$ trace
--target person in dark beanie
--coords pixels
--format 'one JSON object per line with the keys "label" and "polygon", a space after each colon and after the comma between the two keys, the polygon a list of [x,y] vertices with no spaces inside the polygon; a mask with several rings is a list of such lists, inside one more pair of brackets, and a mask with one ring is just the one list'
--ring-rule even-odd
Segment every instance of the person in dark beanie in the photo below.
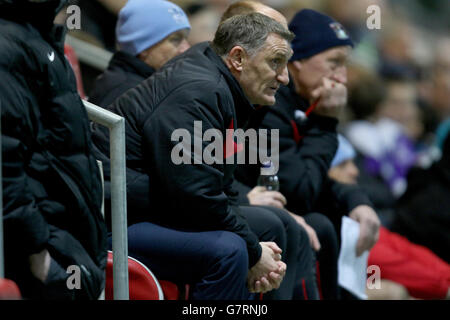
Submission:
{"label": "person in dark beanie", "polygon": [[[98,299],[105,285],[106,247],[106,227],[101,213],[102,189],[99,168],[91,149],[92,145],[88,117],[77,91],[75,77],[69,63],[64,56],[64,27],[53,24],[54,17],[66,2],[61,0],[17,1],[0,0],[0,77],[2,81],[0,92],[2,155],[3,212],[5,257],[5,276],[18,284],[23,298],[28,299]],[[79,277],[72,289],[67,283],[71,275]],[[67,270],[79,270],[72,273]]]}
{"label": "person in dark beanie", "polygon": [[116,37],[119,49],[112,57],[107,69],[97,78],[89,95],[89,101],[101,107],[106,107],[127,90],[136,86],[142,81],[149,77],[166,62],[189,48],[187,38],[190,28],[188,18],[181,8],[171,2],[163,0],[129,0],[119,12],[116,28]]}
{"label": "person in dark beanie", "polygon": [[[360,235],[357,246],[357,255],[371,248],[375,243],[378,237],[379,220],[368,198],[358,187],[339,184],[328,177],[328,170],[337,148],[337,132],[338,117],[347,100],[346,77],[346,61],[353,44],[342,25],[330,17],[311,9],[304,9],[297,13],[289,24],[289,29],[296,35],[291,44],[294,53],[288,64],[290,79],[288,86],[282,86],[277,94],[275,105],[259,109],[260,116],[263,120],[259,126],[264,129],[278,129],[280,134],[279,147],[280,164],[278,174],[280,182],[280,192],[285,196],[287,201],[285,208],[294,213],[297,219],[304,217],[307,223],[313,227],[318,235],[321,246],[318,256],[321,281],[323,285],[322,294],[325,299],[335,299],[339,297],[337,281],[337,264],[338,254],[337,237],[340,233],[340,221],[343,214],[347,215],[360,223]],[[255,186],[259,172],[259,166],[245,166],[238,169],[235,175],[237,180],[251,188]],[[321,206],[336,202],[340,210],[326,217],[320,214],[308,215],[313,212],[322,212]],[[330,219],[335,227],[330,226]]]}

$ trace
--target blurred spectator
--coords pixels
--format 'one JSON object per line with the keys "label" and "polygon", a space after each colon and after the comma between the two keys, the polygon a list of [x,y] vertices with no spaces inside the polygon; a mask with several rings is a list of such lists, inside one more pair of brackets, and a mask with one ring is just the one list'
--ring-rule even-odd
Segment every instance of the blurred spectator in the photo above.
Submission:
{"label": "blurred spectator", "polygon": [[385,79],[386,93],[385,97],[379,106],[376,115],[377,118],[388,118],[393,120],[400,124],[404,132],[412,141],[417,142],[422,137],[424,129],[421,112],[417,104],[418,99],[417,94],[417,88],[414,82],[401,79]]}
{"label": "blurred spectator", "polygon": [[442,158],[427,169],[415,168],[408,176],[408,188],[405,193],[399,200],[397,204],[395,219],[392,226],[393,230],[407,237],[410,241],[427,247],[448,263],[450,263],[450,179],[450,136],[447,123],[442,131],[439,135],[443,135],[446,130],[444,143],[442,145]]}
{"label": "blurred spectator", "polygon": [[[370,251],[367,265],[375,265],[379,267],[381,280],[378,287],[367,289],[369,299],[410,299],[411,297],[423,299],[450,299],[450,265],[444,262],[428,249],[410,242],[400,235],[389,231],[386,227],[381,227],[379,240]],[[351,144],[343,136],[339,136],[339,145],[329,172],[330,177],[342,183],[351,184],[357,184],[358,170],[353,161],[356,154]]]}
{"label": "blurred spectator", "polygon": [[92,43],[111,51],[115,51],[116,48],[115,43],[115,31],[117,19],[120,10],[128,0],[77,0],[77,4],[81,10],[81,20],[82,26],[81,30],[76,30],[72,31],[73,35],[80,37],[84,40]]}
{"label": "blurred spectator", "polygon": [[392,217],[392,209],[396,200],[405,190],[407,185],[406,175],[412,166],[416,164],[418,157],[416,145],[416,139],[422,134],[423,126],[416,101],[416,91],[414,85],[405,80],[385,81],[368,71],[359,73],[353,81],[353,85],[349,94],[349,106],[355,119],[347,124],[344,129],[345,134],[357,151],[356,163],[360,172],[359,184],[369,195],[382,219],[383,224],[389,224]]}
{"label": "blurred spectator", "polygon": [[186,12],[188,15],[192,30],[189,34],[188,41],[191,46],[204,41],[212,41],[214,37],[215,32],[218,26],[220,18],[220,14],[212,8],[204,4],[195,3],[186,8]]}
{"label": "blurred spectator", "polygon": [[[337,236],[330,219],[338,225],[343,214],[348,214],[352,218],[362,223],[357,255],[361,254],[364,248],[370,248],[376,240],[378,220],[366,195],[361,192],[357,188],[342,186],[328,178],[327,172],[337,144],[336,137],[337,118],[347,99],[345,63],[351,48],[352,42],[340,24],[330,17],[313,10],[305,9],[298,12],[288,26],[296,35],[292,43],[294,54],[288,66],[291,81],[288,86],[282,86],[277,96],[276,106],[257,109],[263,122],[259,126],[263,129],[277,129],[280,133],[279,148],[280,164],[278,174],[280,181],[280,191],[287,198],[286,208],[297,216],[303,216],[306,222],[316,231],[322,248],[318,254],[322,284],[328,287],[323,291],[325,299],[336,299],[340,296],[337,281],[337,267],[338,247]],[[259,172],[259,166],[238,167],[236,178],[248,188],[255,186]],[[340,204],[340,210],[328,211],[328,217],[320,214],[310,217],[311,212],[322,212],[323,207],[336,202]]]}
{"label": "blurred spectator", "polygon": [[439,38],[439,43],[437,44],[434,62],[432,69],[432,75],[431,82],[432,84],[430,96],[430,107],[436,112],[439,123],[450,116],[450,53],[450,37],[445,38]]}
{"label": "blurred spectator", "polygon": [[188,49],[189,45],[186,40],[190,29],[190,25],[186,15],[181,8],[171,2],[163,0],[129,0],[125,6],[120,12],[116,30],[117,41],[120,50],[115,53],[109,63],[107,70],[96,79],[88,100],[97,105],[104,107],[110,104],[125,91],[136,86],[142,81],[150,76],[172,58]]}
{"label": "blurred spectator", "polygon": [[[84,107],[77,93],[75,77],[69,64],[64,55],[64,37],[63,26],[53,26],[53,19],[66,1],[43,0],[38,2],[29,0],[15,1],[0,0],[0,76],[2,83],[0,90],[2,133],[3,210],[5,247],[5,275],[17,283],[25,299],[98,299],[105,283],[106,249],[106,228],[101,214],[102,190],[99,168],[91,150],[92,145],[88,118]],[[72,289],[67,284],[71,273],[67,271],[69,266],[78,267],[78,285]]]}

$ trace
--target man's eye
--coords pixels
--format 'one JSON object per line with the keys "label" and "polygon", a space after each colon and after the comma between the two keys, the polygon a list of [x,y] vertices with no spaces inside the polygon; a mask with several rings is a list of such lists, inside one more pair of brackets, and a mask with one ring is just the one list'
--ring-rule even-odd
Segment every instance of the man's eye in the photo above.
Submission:
{"label": "man's eye", "polygon": [[177,45],[181,43],[182,39],[182,37],[175,37],[170,40],[173,44]]}

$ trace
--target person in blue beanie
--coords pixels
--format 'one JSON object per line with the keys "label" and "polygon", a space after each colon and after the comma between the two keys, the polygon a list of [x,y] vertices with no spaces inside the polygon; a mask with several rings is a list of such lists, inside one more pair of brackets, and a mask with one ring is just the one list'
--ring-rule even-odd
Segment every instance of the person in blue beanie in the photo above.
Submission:
{"label": "person in blue beanie", "polygon": [[[303,9],[295,15],[289,25],[289,30],[296,35],[291,44],[294,53],[288,64],[290,80],[288,86],[282,86],[277,93],[275,105],[259,109],[261,123],[257,125],[263,129],[279,129],[279,171],[280,191],[285,197],[287,201],[285,208],[294,214],[295,219],[303,218],[317,233],[321,246],[317,256],[320,263],[319,270],[322,286],[321,291],[323,299],[338,299],[340,295],[337,280],[338,241],[341,217],[344,213],[361,224],[360,235],[357,247],[357,255],[371,248],[377,240],[380,222],[367,195],[355,186],[339,184],[328,177],[328,170],[337,148],[337,132],[338,118],[347,101],[346,74],[346,62],[354,44],[342,25],[331,17],[311,9]],[[245,166],[237,169],[236,179],[250,187],[255,186],[259,171],[259,166]],[[339,210],[330,215],[327,211],[327,217],[319,213],[325,213],[323,207],[332,202],[338,204]],[[334,226],[330,228],[330,219]]]}
{"label": "person in blue beanie", "polygon": [[116,37],[119,50],[113,56],[106,71],[97,78],[89,95],[89,101],[102,107],[106,107],[124,92],[136,86],[142,81],[149,77],[169,60],[189,48],[187,38],[191,27],[186,14],[180,7],[171,2],[163,0],[129,0],[119,13],[116,28]]}

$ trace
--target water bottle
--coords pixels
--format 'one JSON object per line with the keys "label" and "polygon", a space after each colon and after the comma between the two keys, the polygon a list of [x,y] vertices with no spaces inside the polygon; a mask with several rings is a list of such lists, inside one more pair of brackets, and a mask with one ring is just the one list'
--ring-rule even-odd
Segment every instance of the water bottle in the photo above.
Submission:
{"label": "water bottle", "polygon": [[279,180],[277,175],[275,174],[270,174],[275,172],[272,161],[262,163],[260,176],[259,176],[257,181],[257,185],[260,186],[267,187],[265,188],[269,191],[279,191]]}

